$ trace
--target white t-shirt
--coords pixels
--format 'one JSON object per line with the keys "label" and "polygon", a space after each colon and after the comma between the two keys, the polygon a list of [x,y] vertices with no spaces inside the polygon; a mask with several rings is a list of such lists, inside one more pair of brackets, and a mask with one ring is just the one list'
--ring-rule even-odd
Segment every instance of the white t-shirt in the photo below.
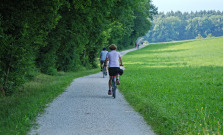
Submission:
{"label": "white t-shirt", "polygon": [[107,51],[102,51],[100,52],[101,60],[101,61],[105,61],[107,53],[109,52]]}
{"label": "white t-shirt", "polygon": [[113,50],[107,54],[106,58],[110,59],[109,60],[109,67],[120,67],[119,62],[119,58],[121,57],[120,53],[114,50]]}

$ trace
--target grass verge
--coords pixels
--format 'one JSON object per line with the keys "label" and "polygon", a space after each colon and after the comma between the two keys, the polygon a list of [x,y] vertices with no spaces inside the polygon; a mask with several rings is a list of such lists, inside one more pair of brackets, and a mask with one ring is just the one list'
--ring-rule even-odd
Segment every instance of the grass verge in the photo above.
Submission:
{"label": "grass verge", "polygon": [[8,135],[12,135],[27,134],[27,133],[30,129],[33,123],[33,122],[40,112],[43,112],[45,107],[46,107],[46,104],[50,102],[63,92],[65,91],[65,90],[73,80],[73,79],[91,74],[99,72],[97,68],[92,70],[82,71],[74,73],[74,72],[67,73],[61,72],[56,75],[57,76],[52,76],[41,74],[40,74],[32,81],[25,83],[22,88],[19,89],[13,96],[9,97],[1,97],[0,100],[0,134]]}
{"label": "grass verge", "polygon": [[134,108],[134,109],[142,114],[144,118],[152,127],[155,132],[163,135],[182,134],[223,134],[223,52],[222,54],[223,47],[223,38],[209,39],[194,41],[172,43],[152,44],[140,50],[129,53],[123,57],[123,60],[126,68],[125,73],[121,78],[122,83],[119,87],[127,100]]}

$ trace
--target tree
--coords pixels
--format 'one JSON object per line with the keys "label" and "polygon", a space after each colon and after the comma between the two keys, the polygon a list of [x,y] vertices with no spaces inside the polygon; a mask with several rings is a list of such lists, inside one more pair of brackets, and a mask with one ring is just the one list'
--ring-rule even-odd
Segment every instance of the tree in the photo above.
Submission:
{"label": "tree", "polygon": [[204,38],[200,35],[202,34],[197,34],[199,35],[195,38],[198,39],[202,39]]}
{"label": "tree", "polygon": [[214,36],[213,37],[211,33],[209,33],[206,38],[213,38]]}
{"label": "tree", "polygon": [[214,36],[222,36],[223,34],[223,28],[222,30],[223,24],[223,18],[222,16],[223,12],[218,11],[218,12],[211,10],[213,11],[208,11],[192,12],[188,13],[188,12],[181,13],[180,11],[174,12],[172,11],[165,14],[166,13],[160,13],[156,16],[155,16],[153,22],[152,20],[152,25],[151,30],[147,33],[145,35],[145,40],[147,40],[150,42],[163,42],[175,40],[181,40],[194,39],[199,34],[204,37],[205,37],[210,33]]}
{"label": "tree", "polygon": [[93,68],[97,67],[96,60],[97,55],[102,48],[107,46],[112,43],[116,43],[120,49],[131,46],[138,36],[141,36],[146,33],[150,26],[150,20],[156,12],[157,8],[151,4],[149,0],[99,0],[95,1],[87,0],[53,0],[49,1],[39,0],[40,1],[31,0],[27,1],[23,0],[6,0],[1,2],[0,7],[0,62],[0,88],[4,96],[5,95],[10,95],[29,78],[35,76],[31,73],[36,69],[43,73],[53,75],[57,73],[57,71],[76,71],[81,68]]}
{"label": "tree", "polygon": [[0,59],[1,63],[0,72],[0,86],[3,92],[3,95],[9,95],[13,93],[17,87],[24,83],[27,77],[30,76],[31,71],[35,68],[35,62],[34,62],[38,48],[45,45],[45,39],[49,31],[56,25],[56,21],[58,20],[58,16],[57,11],[62,1],[54,0],[50,1],[46,1],[42,0],[37,2],[33,0],[27,1],[23,0],[9,1],[2,1],[0,9],[1,16],[1,30],[2,34],[1,39],[1,50]]}

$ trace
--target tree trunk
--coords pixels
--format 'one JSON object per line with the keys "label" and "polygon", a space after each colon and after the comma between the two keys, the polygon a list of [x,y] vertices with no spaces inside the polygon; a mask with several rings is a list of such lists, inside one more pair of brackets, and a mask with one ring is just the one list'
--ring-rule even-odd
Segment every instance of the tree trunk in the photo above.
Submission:
{"label": "tree trunk", "polygon": [[7,72],[6,77],[5,75],[3,86],[0,87],[1,91],[2,91],[2,95],[5,96],[5,90],[3,89],[7,86],[8,76],[9,76],[11,61],[8,65]]}
{"label": "tree trunk", "polygon": [[0,86],[0,90],[2,94],[2,96],[6,97],[5,96],[5,92],[2,86]]}

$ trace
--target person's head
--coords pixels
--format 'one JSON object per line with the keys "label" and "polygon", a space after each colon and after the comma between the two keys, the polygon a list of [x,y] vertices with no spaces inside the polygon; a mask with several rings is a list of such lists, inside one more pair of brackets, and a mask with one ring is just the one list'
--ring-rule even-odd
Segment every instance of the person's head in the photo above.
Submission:
{"label": "person's head", "polygon": [[114,44],[113,44],[109,46],[109,49],[112,50],[116,50],[117,48],[118,47]]}
{"label": "person's head", "polygon": [[106,50],[106,48],[103,48],[103,50]]}

